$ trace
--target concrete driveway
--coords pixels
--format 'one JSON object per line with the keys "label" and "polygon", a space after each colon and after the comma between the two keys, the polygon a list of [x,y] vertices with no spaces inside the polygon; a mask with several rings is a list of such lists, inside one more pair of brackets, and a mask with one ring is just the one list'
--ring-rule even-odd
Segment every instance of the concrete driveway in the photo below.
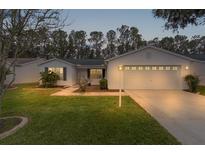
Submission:
{"label": "concrete driveway", "polygon": [[130,97],[132,98],[149,113],[163,126],[183,144],[205,144],[205,97],[197,94],[192,94],[187,92],[170,90],[126,90]]}

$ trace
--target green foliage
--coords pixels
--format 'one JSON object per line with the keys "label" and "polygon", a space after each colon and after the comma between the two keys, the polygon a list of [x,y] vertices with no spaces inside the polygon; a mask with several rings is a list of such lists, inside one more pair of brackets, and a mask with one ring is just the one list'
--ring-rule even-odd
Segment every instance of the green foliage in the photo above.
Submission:
{"label": "green foliage", "polygon": [[190,39],[188,39],[188,37],[184,35],[177,35],[174,37],[163,37],[162,39],[156,38],[155,38],[152,40],[148,41],[148,44],[151,45],[168,50],[174,52],[181,54],[189,55],[193,54],[197,55],[198,54],[203,54],[205,50],[205,37],[203,36],[196,35],[194,36]]}
{"label": "green foliage", "polygon": [[100,85],[100,89],[107,89],[107,79],[102,79],[99,81]]}
{"label": "green foliage", "polygon": [[79,82],[80,90],[81,92],[85,92],[86,90],[86,86],[88,85],[88,81],[84,78],[81,78]]}
{"label": "green foliage", "polygon": [[200,93],[200,94],[205,96],[205,86],[200,86],[199,85],[198,90]]}
{"label": "green foliage", "polygon": [[199,76],[190,75],[186,75],[188,76],[184,76],[186,77],[184,78],[189,88],[189,91],[194,93],[197,92],[197,89],[200,81],[198,77]]}
{"label": "green foliage", "polygon": [[105,41],[103,37],[103,33],[99,31],[94,31],[90,33],[90,38],[88,40],[91,44],[91,49],[93,53],[94,57],[98,58],[101,57],[102,48]]}
{"label": "green foliage", "polygon": [[46,88],[54,87],[56,84],[58,79],[59,80],[60,79],[59,75],[53,72],[49,71],[48,72],[46,71],[44,72],[39,73],[41,74],[41,76],[42,86]]}
{"label": "green foliage", "polygon": [[156,9],[158,10],[153,10],[154,17],[159,18],[160,18],[166,21],[165,26],[165,27],[167,30],[172,29],[173,31],[177,31],[180,27],[181,28],[183,29],[189,25],[194,25],[194,26],[202,24],[204,24],[205,22],[204,18],[205,14],[205,10],[201,9]]}
{"label": "green foliage", "polygon": [[131,50],[137,49],[143,45],[144,44],[142,40],[142,36],[139,33],[139,31],[137,27],[130,27],[126,25],[122,25],[119,29],[118,27],[117,30],[119,33],[118,44],[119,42],[118,49],[118,54],[122,54],[127,52]]}

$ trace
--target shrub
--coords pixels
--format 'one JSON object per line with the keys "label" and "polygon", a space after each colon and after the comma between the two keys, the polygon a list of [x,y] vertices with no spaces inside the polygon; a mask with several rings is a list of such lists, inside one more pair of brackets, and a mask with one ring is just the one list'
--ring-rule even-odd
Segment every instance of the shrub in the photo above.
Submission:
{"label": "shrub", "polygon": [[81,78],[79,82],[79,84],[80,88],[79,88],[81,92],[85,92],[86,90],[86,86],[88,85],[88,81],[84,78]]}
{"label": "shrub", "polygon": [[98,82],[100,82],[100,89],[107,89],[107,79],[102,79]]}
{"label": "shrub", "polygon": [[54,87],[56,84],[58,79],[59,80],[60,79],[59,75],[53,72],[49,71],[47,71],[39,73],[41,74],[41,79],[40,79],[42,82],[42,86],[46,88]]}
{"label": "shrub", "polygon": [[191,92],[195,92],[193,93],[197,92],[197,89],[200,81],[198,77],[198,76],[191,75],[187,75],[186,77],[185,75],[185,80],[189,88],[190,93]]}

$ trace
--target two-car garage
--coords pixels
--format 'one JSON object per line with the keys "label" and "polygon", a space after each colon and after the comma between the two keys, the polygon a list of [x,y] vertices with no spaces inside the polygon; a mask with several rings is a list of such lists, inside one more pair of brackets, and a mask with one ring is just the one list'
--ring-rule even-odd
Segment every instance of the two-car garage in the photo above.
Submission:
{"label": "two-car garage", "polygon": [[[135,51],[107,60],[107,69],[108,89],[119,89],[121,85],[122,89],[183,89],[187,87],[184,81],[184,77],[188,74],[191,74],[190,66],[192,62],[192,59],[169,51],[153,47],[146,47],[139,50]],[[123,70],[119,72],[118,66],[123,65]]]}
{"label": "two-car garage", "polygon": [[130,65],[128,66],[124,66],[123,77],[123,85],[124,89],[171,89],[181,89],[180,72],[181,68],[180,66],[170,65]]}

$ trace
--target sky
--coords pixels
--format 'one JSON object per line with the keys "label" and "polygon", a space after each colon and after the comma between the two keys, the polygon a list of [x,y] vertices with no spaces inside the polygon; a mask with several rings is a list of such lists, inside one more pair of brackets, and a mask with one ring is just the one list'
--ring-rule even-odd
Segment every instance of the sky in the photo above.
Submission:
{"label": "sky", "polygon": [[[137,27],[139,29],[139,33],[142,34],[143,39],[148,40],[150,40],[156,37],[161,38],[167,36],[174,36],[178,33],[174,33],[170,30],[168,31],[164,29],[164,25],[165,21],[161,19],[157,19],[153,17],[152,10],[144,10],[140,9],[136,10],[124,10],[126,9],[120,10],[113,9],[111,10],[94,10],[90,9],[90,10],[86,9],[88,10],[64,10],[64,16],[68,16],[67,22],[71,24],[63,29],[69,32],[72,30],[83,30],[87,32],[87,36],[92,31],[102,31],[105,35],[107,31],[112,30],[110,29],[115,30],[123,24],[125,25]],[[191,38],[191,36],[198,35],[205,35],[205,26],[189,26],[183,30],[180,30],[178,34],[181,35],[185,35]]]}

